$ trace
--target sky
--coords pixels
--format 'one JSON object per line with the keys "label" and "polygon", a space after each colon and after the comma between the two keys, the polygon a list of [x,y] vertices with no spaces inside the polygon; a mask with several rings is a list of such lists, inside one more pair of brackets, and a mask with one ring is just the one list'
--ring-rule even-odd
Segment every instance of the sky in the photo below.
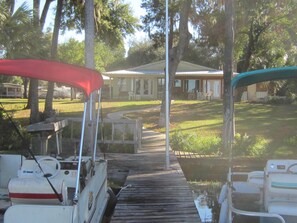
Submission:
{"label": "sky", "polygon": [[[141,3],[141,0],[124,0],[124,3],[128,3],[132,9],[133,13],[139,20],[141,15],[144,15],[145,11],[145,10],[140,7]],[[76,31],[69,31],[64,35],[59,36],[59,43],[67,42],[70,38],[74,38],[80,41],[84,40],[84,34],[77,34]],[[125,46],[126,52],[128,51],[131,41],[136,40],[140,40],[144,38],[146,38],[146,34],[140,31],[135,31],[137,32],[133,35],[128,36],[125,40]],[[52,6],[47,17],[44,29],[46,30],[49,27],[53,27],[54,19],[54,15],[53,4],[52,2]],[[32,7],[32,4],[33,0],[16,0],[16,8],[20,6],[23,2],[26,2],[29,7]],[[45,0],[41,0],[41,4],[44,4]]]}

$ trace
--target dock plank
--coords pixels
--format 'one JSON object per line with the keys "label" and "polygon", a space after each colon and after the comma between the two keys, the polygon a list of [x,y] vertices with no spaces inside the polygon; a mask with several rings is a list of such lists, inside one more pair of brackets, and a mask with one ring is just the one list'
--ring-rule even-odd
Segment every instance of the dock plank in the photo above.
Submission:
{"label": "dock plank", "polygon": [[130,186],[121,191],[114,213],[111,219],[111,223],[126,222],[132,223],[147,222],[185,222],[189,223],[193,222],[197,223],[201,222],[196,208],[194,202],[193,196],[178,162],[174,154],[170,151],[170,168],[165,170],[165,154],[164,135],[150,131],[144,130],[144,138],[142,143],[142,147],[137,154],[107,154],[109,165],[125,169],[129,171],[125,184]]}

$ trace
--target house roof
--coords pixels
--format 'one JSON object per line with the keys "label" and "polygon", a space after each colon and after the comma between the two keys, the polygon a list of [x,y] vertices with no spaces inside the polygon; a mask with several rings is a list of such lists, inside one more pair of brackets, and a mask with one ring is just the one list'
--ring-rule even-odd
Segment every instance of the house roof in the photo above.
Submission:
{"label": "house roof", "polygon": [[[111,77],[143,77],[144,75],[149,76],[160,77],[164,77],[165,64],[165,60],[161,60],[163,61],[160,61],[136,67],[125,70],[118,70],[114,71],[104,72],[104,75]],[[191,63],[185,61],[181,61],[177,69],[176,75],[177,77],[188,76],[186,77],[191,76],[195,77],[199,76],[218,77],[222,77],[223,75],[223,71]]]}

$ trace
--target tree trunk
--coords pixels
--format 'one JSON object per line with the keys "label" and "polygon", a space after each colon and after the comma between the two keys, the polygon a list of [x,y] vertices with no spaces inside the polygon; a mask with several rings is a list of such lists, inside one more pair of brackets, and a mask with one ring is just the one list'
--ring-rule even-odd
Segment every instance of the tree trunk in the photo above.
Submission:
{"label": "tree trunk", "polygon": [[[55,20],[53,33],[51,51],[51,58],[52,60],[56,60],[57,56],[58,42],[59,31],[61,20],[62,10],[63,4],[63,0],[58,0],[57,4]],[[45,118],[48,118],[52,116],[53,114],[53,99],[54,87],[54,83],[52,82],[48,82],[48,87],[46,96],[44,112]]]}
{"label": "tree trunk", "polygon": [[33,90],[37,92],[38,88],[38,80],[36,79],[30,79],[30,88],[31,94],[29,94],[29,98],[31,99],[31,103],[30,118],[30,124],[32,124],[36,123],[40,121],[39,107],[38,98],[38,94],[32,92]]}
{"label": "tree trunk", "polygon": [[[87,68],[93,69],[95,68],[94,57],[94,34],[95,36],[94,29],[94,2],[93,0],[89,0],[85,2],[85,63]],[[85,144],[84,142],[86,153],[90,155],[90,153],[94,147],[94,136],[96,124],[94,123],[95,117],[95,107],[94,98],[96,97],[91,97],[88,104],[87,115],[88,124],[86,125]],[[90,115],[90,109],[92,109],[92,118]]]}
{"label": "tree trunk", "polygon": [[231,126],[231,120],[233,119],[232,112],[233,107],[232,106],[231,96],[232,98],[231,80],[233,72],[233,60],[234,38],[234,17],[233,4],[233,0],[225,0],[225,7],[226,14],[225,23],[226,30],[225,39],[225,46],[224,59],[225,57],[224,66],[224,96],[223,100],[224,108],[224,117],[223,132],[222,136],[223,146],[222,153],[227,154],[230,148],[232,130],[233,126]]}
{"label": "tree trunk", "polygon": [[[40,25],[41,29],[43,29],[45,22],[46,18],[50,5],[54,0],[46,0],[42,13],[40,20]],[[57,10],[58,10],[58,6],[57,5]],[[58,5],[59,3],[56,4]]]}
{"label": "tree trunk", "polygon": [[[31,109],[30,116],[30,123],[32,124],[38,122],[40,119],[39,110],[38,91],[38,80],[36,79],[30,79],[29,95],[27,107]],[[40,1],[38,0],[34,0],[33,3],[33,22],[34,26],[36,29],[40,29],[39,22],[39,11]]]}
{"label": "tree trunk", "polygon": [[[169,53],[169,84],[168,82],[169,88],[168,90],[169,94],[169,112],[170,110],[171,101],[172,95],[172,90],[174,86],[175,76],[176,71],[184,53],[184,51],[187,47],[191,38],[191,35],[188,30],[188,19],[192,1],[190,0],[184,0],[182,5],[181,14],[180,12],[179,34],[179,41],[176,47],[172,48]],[[163,91],[163,95],[160,114],[159,121],[159,126],[164,128],[166,119],[165,115],[166,103],[166,93],[164,89]]]}
{"label": "tree trunk", "polygon": [[[30,79],[29,90],[29,95],[27,104],[26,108],[30,108],[31,109],[30,120],[37,122],[40,120],[38,100],[38,80],[34,79]],[[48,0],[46,1],[44,9],[42,13],[42,17],[40,20],[39,16],[40,0],[33,0],[33,23],[35,28],[37,29],[41,32],[43,28],[43,27],[50,4],[53,0]]]}
{"label": "tree trunk", "polygon": [[28,91],[27,93],[28,85],[28,78],[23,78],[23,83],[24,89],[23,98],[28,98]]}

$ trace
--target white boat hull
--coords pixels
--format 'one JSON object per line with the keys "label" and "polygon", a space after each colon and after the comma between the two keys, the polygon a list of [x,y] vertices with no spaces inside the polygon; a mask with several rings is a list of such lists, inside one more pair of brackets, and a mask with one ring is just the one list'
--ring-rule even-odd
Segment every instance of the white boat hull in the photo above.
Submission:
{"label": "white boat hull", "polygon": [[[60,182],[62,183],[66,189],[67,196],[64,195],[64,200],[61,204],[58,199],[44,199],[38,195],[53,193],[44,178],[37,178],[33,176],[29,177],[21,178],[13,176],[13,179],[10,180],[10,195],[15,195],[11,206],[6,209],[4,216],[4,223],[37,223],[41,222],[58,223],[85,223],[83,222],[97,223],[101,221],[108,201],[109,196],[107,192],[107,163],[103,160],[99,160],[94,163],[94,168],[90,167],[85,178],[85,184],[78,196],[78,201],[73,201],[74,192],[73,183],[71,177],[76,178],[76,175],[72,171],[76,171],[69,169],[70,170],[63,169],[56,177],[51,180],[54,187],[59,188]],[[19,156],[15,156],[15,160],[19,160]],[[84,159],[90,160],[90,157],[84,157]],[[62,194],[62,188],[57,192]],[[23,157],[23,164],[27,160]],[[7,159],[13,160],[10,155]],[[39,186],[44,186],[44,188],[38,189]],[[8,193],[7,190],[2,189],[2,191]],[[1,156],[2,160],[4,160],[4,156]],[[67,172],[67,176],[63,174]]]}

